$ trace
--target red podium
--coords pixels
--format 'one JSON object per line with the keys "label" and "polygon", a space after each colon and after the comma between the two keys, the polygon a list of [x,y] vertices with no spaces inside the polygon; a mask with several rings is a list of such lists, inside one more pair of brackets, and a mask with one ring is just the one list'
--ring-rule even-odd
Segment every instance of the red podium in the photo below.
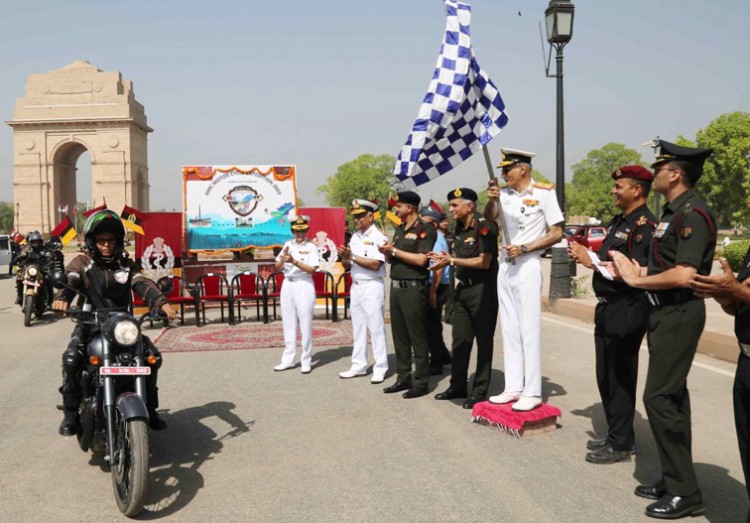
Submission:
{"label": "red podium", "polygon": [[502,404],[495,404],[485,401],[474,405],[472,412],[472,422],[492,427],[520,438],[524,436],[553,431],[557,429],[557,418],[562,415],[561,411],[557,408],[544,403],[540,406],[530,411],[518,412],[512,410],[512,403]]}

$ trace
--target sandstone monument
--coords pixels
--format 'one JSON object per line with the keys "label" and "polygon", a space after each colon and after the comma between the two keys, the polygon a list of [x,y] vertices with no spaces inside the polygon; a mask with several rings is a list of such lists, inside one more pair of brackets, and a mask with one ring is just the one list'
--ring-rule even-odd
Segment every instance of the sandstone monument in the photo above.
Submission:
{"label": "sandstone monument", "polygon": [[18,202],[19,218],[18,223],[23,233],[35,229],[48,233],[58,222],[57,208],[67,206],[71,212],[76,203],[76,162],[83,152],[88,151],[91,159],[92,195],[96,206],[106,201],[109,208],[119,212],[125,204],[144,211],[149,211],[149,187],[147,153],[147,134],[153,130],[147,125],[144,107],[135,100],[132,83],[122,79],[122,73],[102,71],[85,61],[78,60],[65,67],[42,74],[29,74],[24,97],[16,101],[12,120],[6,122],[13,130],[14,180],[14,204]]}

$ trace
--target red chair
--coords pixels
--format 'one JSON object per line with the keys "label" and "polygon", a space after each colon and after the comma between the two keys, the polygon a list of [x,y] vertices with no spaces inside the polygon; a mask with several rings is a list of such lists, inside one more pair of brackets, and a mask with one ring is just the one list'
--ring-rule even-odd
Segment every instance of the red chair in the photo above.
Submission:
{"label": "red chair", "polygon": [[175,305],[179,305],[180,311],[180,321],[184,326],[184,309],[185,305],[192,305],[196,313],[196,326],[198,323],[198,307],[196,297],[196,290],[189,287],[187,282],[184,278],[174,275],[162,277],[157,283],[163,285],[163,282],[171,279],[172,284],[172,288],[170,292],[166,294],[169,303]]}
{"label": "red chair", "polygon": [[202,313],[204,325],[206,323],[205,310],[207,302],[219,302],[221,307],[221,321],[224,322],[224,303],[226,302],[228,306],[228,315],[229,325],[233,324],[233,312],[231,304],[231,289],[226,279],[223,275],[212,273],[208,273],[199,277],[196,283],[197,291],[196,304]]}
{"label": "red chair", "polygon": [[323,270],[318,270],[312,274],[315,291],[316,299],[325,298],[326,318],[327,320],[329,317],[329,300],[332,302],[335,296],[334,282],[334,278],[332,274]]}
{"label": "red chair", "polygon": [[[336,290],[336,294],[334,299],[333,312],[333,321],[338,321],[338,315],[337,310],[338,304],[338,300],[343,298],[344,302],[344,319],[347,319],[347,311],[349,307],[350,301],[352,281],[351,273],[348,270],[339,277],[335,288]],[[343,290],[339,290],[343,281]]]}
{"label": "red chair", "polygon": [[273,315],[274,319],[277,319],[276,308],[277,303],[280,303],[280,296],[281,290],[284,280],[284,272],[272,272],[265,281],[265,290],[266,294],[265,301],[265,318],[269,322],[268,307],[269,302],[271,302],[273,306]]}
{"label": "red chair", "polygon": [[237,323],[241,322],[241,301],[255,301],[256,307],[257,319],[260,320],[261,316],[261,306],[263,306],[264,314],[264,323],[268,322],[265,312],[265,283],[259,274],[249,271],[245,271],[234,276],[231,282],[232,296],[232,309],[236,303],[237,309]]}

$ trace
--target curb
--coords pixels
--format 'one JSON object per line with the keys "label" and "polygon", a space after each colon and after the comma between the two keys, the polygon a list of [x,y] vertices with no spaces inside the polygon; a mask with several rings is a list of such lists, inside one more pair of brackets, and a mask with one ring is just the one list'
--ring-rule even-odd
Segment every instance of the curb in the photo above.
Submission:
{"label": "curb", "polygon": [[[736,363],[738,356],[738,348],[736,336],[712,331],[705,328],[698,343],[697,352],[709,356],[731,363]],[[542,296],[542,310],[555,314],[576,319],[593,324],[594,318],[595,304],[588,303],[573,298],[567,299],[551,299],[547,296]]]}

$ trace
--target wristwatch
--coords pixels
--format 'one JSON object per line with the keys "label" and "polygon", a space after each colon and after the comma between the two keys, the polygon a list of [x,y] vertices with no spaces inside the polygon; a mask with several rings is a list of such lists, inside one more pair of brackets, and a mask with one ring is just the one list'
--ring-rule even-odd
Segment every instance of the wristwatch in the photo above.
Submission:
{"label": "wristwatch", "polygon": [[452,256],[450,259],[450,266],[453,267],[455,266],[454,262],[455,262],[454,258]]}
{"label": "wristwatch", "polygon": [[523,255],[528,253],[528,249],[524,243],[520,248]]}

